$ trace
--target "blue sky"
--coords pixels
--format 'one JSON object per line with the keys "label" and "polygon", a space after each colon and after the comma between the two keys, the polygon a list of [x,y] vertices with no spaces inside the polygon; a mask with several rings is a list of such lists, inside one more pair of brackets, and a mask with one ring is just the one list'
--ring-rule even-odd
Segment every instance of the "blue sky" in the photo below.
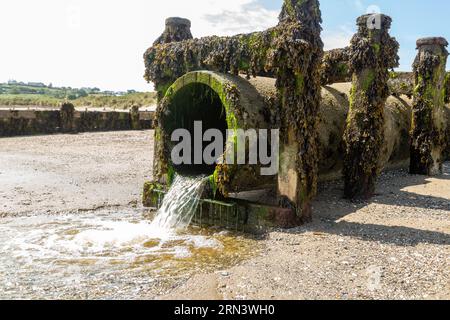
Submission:
{"label": "blue sky", "polygon": [[[450,1],[446,0],[373,0],[369,1],[363,0],[320,0],[323,19],[324,39],[335,36],[337,38],[342,37],[341,43],[352,32],[356,32],[355,21],[358,16],[365,13],[369,7],[374,6],[380,8],[381,12],[390,16],[394,19],[391,34],[395,37],[400,44],[400,51],[401,65],[399,69],[404,70],[410,70],[416,53],[415,48],[415,43],[418,38],[426,36],[443,36],[450,40]],[[264,7],[275,10],[281,7],[283,0],[259,0]]]}
{"label": "blue sky", "polygon": [[[70,86],[74,87],[93,86],[106,90],[120,90],[135,89],[143,91],[153,90],[153,86],[143,79],[144,68],[143,53],[163,31],[165,18],[172,16],[180,16],[192,20],[192,32],[195,37],[214,35],[231,35],[263,30],[276,25],[283,0],[153,0],[38,0],[0,0],[0,27],[3,47],[0,51],[0,83],[11,79],[26,81],[52,83],[56,86]],[[355,21],[358,16],[367,12],[368,8],[375,5],[394,19],[392,34],[400,41],[401,70],[411,70],[411,65],[416,54],[415,43],[417,38],[425,36],[446,36],[450,41],[450,0],[320,0],[324,23],[322,36],[327,50],[346,46],[355,31]]]}

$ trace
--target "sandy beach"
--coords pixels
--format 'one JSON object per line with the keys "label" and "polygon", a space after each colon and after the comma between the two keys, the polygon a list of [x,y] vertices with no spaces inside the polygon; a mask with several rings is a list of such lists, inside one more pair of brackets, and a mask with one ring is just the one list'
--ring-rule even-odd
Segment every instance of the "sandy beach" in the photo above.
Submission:
{"label": "sandy beach", "polygon": [[[380,179],[376,197],[367,203],[351,203],[342,199],[342,184],[337,182],[322,184],[314,206],[314,222],[292,230],[273,230],[255,240],[255,251],[231,266],[214,263],[212,268],[185,273],[165,285],[157,285],[142,275],[137,283],[120,281],[120,269],[115,269],[115,278],[109,281],[118,293],[123,289],[123,296],[98,292],[93,298],[162,299],[434,299],[450,299],[450,163],[446,163],[444,176],[430,178],[410,175],[402,170],[385,173]],[[0,138],[0,226],[12,228],[24,217],[71,213],[79,214],[123,210],[140,210],[141,185],[152,176],[153,131],[96,133],[9,138]],[[45,298],[45,293],[37,286],[33,298]],[[57,297],[68,298],[78,297],[72,292],[66,292]],[[27,289],[21,296],[16,289],[16,297],[30,297]],[[0,287],[0,297],[8,295],[5,287]],[[101,281],[91,284],[99,288],[103,285]],[[18,286],[32,285],[24,282]]]}

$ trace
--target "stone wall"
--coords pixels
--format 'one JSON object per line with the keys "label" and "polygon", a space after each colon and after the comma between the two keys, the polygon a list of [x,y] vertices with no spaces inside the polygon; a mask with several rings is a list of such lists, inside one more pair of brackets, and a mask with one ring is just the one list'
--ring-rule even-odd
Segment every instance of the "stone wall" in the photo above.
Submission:
{"label": "stone wall", "polygon": [[[103,131],[130,130],[149,129],[153,128],[153,124],[154,112],[138,112],[137,118],[132,112],[104,111],[74,111],[69,120],[62,117],[63,111],[57,109],[53,110],[0,109],[0,137],[5,137],[44,134],[51,134],[65,132],[88,132]],[[63,121],[69,121],[69,123],[63,123]]]}

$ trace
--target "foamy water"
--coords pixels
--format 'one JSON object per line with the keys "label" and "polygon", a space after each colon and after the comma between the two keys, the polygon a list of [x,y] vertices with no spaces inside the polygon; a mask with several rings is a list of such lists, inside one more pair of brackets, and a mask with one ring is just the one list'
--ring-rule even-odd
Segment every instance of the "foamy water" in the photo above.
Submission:
{"label": "foamy water", "polygon": [[[119,219],[119,214],[106,215],[99,213],[98,216],[84,215],[45,216],[20,218],[12,224],[0,224],[0,238],[8,237],[1,242],[2,253],[9,251],[17,258],[32,262],[35,258],[46,259],[98,258],[100,260],[121,258],[124,262],[129,262],[143,254],[172,254],[176,256],[188,256],[189,252],[188,247],[201,248],[222,248],[220,242],[205,236],[181,233],[174,229],[159,228],[149,220],[137,220],[125,212]],[[179,246],[166,245],[175,242],[183,244]],[[148,245],[151,241],[153,245]]]}
{"label": "foamy water", "polygon": [[41,215],[29,217],[0,218],[0,298],[138,298],[153,294],[161,285],[168,286],[179,278],[200,272],[217,270],[238,262],[253,253],[256,246],[255,242],[237,235],[216,231],[191,228],[178,231],[156,228],[151,219],[147,220],[139,210],[114,209],[78,214],[52,215]]}
{"label": "foamy water", "polygon": [[116,209],[58,215],[40,215],[0,219],[0,298],[140,298],[165,285],[170,286],[177,279],[194,273],[221,268],[237,262],[254,252],[255,242],[237,235],[227,233],[188,227],[198,205],[200,194],[203,190],[204,178],[177,178],[173,187],[164,201],[154,220],[138,209]]}
{"label": "foamy water", "polygon": [[[86,258],[105,257],[114,258],[119,255],[123,259],[131,260],[140,254],[153,252],[157,253],[174,254],[178,256],[188,256],[188,250],[180,246],[168,249],[166,244],[172,242],[180,242],[184,241],[186,245],[192,245],[196,247],[220,248],[222,246],[218,242],[201,236],[187,235],[180,235],[180,231],[184,230],[189,225],[198,205],[204,182],[204,177],[191,178],[185,177],[176,177],[172,188],[164,199],[162,206],[152,221],[124,214],[105,215],[100,212],[94,215],[79,215],[45,216],[22,218],[17,222],[24,232],[14,235],[17,232],[13,226],[0,226],[0,232],[7,234],[11,233],[11,237],[4,246],[3,250],[14,250],[14,255],[25,259],[34,257],[45,258],[67,258],[82,257]],[[148,245],[149,241],[153,241],[152,247]]]}

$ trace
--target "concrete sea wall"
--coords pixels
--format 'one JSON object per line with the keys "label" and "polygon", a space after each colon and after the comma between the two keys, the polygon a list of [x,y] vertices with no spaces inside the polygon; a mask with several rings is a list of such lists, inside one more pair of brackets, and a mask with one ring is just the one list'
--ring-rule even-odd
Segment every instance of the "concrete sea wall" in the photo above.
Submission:
{"label": "concrete sea wall", "polygon": [[149,129],[153,128],[154,112],[148,111],[131,112],[127,111],[91,111],[87,110],[83,111],[73,110],[68,119],[64,116],[65,112],[61,109],[51,109],[47,110],[37,109],[0,109],[0,137],[6,137],[30,135],[59,133],[64,132],[90,132],[101,131],[132,130]]}

